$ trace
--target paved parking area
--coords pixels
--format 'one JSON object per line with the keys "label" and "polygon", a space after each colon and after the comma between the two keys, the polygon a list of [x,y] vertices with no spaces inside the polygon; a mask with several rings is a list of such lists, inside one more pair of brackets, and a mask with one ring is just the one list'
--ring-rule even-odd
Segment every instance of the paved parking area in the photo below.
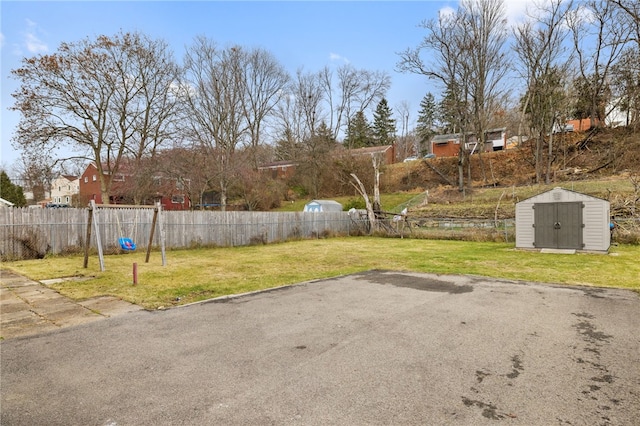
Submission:
{"label": "paved parking area", "polygon": [[622,290],[552,286],[472,277],[374,271],[238,297],[211,301],[163,311],[137,311],[32,336],[11,338],[1,342],[1,424],[58,425],[177,425],[214,424],[235,425],[262,424],[307,425],[479,425],[500,422],[521,425],[636,425],[640,414],[640,299],[636,293]]}

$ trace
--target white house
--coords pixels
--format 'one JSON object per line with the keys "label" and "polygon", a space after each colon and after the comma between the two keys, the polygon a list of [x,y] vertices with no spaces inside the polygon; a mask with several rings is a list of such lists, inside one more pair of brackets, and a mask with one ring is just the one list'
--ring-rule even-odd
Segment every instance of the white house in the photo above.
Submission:
{"label": "white house", "polygon": [[621,99],[615,99],[607,105],[605,112],[605,124],[609,127],[614,127],[625,126],[629,125],[630,119],[630,110],[621,108]]}
{"label": "white house", "polygon": [[71,205],[75,196],[77,197],[79,193],[80,182],[78,177],[69,175],[61,175],[52,182],[51,191],[51,202],[58,204],[64,204]]}

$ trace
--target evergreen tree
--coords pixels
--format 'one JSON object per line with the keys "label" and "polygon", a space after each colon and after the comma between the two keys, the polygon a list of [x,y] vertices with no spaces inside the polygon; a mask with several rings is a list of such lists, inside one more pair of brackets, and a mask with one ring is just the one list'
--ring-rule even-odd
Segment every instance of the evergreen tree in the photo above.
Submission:
{"label": "evergreen tree", "polygon": [[455,133],[460,132],[461,113],[466,111],[466,103],[462,101],[456,96],[455,91],[450,88],[448,88],[445,92],[443,97],[440,102],[439,109],[439,118],[442,124],[443,130],[446,133]]}
{"label": "evergreen tree", "polygon": [[365,147],[373,145],[373,140],[371,128],[363,112],[362,111],[358,111],[350,122],[347,131],[347,135],[345,139],[345,146],[351,149]]}
{"label": "evergreen tree", "polygon": [[12,183],[9,177],[3,169],[0,173],[0,197],[15,204],[17,207],[21,207],[26,206],[27,203],[23,191],[22,187],[19,186]]}
{"label": "evergreen tree", "polygon": [[436,132],[436,125],[438,113],[438,107],[435,101],[433,94],[427,92],[420,104],[420,109],[417,121],[416,132],[421,146],[426,146]]}
{"label": "evergreen tree", "polygon": [[392,117],[392,111],[384,97],[378,104],[374,113],[373,129],[372,129],[374,144],[378,146],[394,144],[395,140],[396,130],[395,121]]}

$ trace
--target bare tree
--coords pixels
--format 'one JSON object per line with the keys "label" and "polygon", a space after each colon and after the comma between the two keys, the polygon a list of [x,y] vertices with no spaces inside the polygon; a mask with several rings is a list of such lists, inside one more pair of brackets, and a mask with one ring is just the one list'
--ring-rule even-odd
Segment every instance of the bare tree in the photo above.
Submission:
{"label": "bare tree", "polygon": [[[610,90],[611,88],[612,101],[606,112],[608,122],[613,125],[621,125],[631,126],[636,130],[640,124],[640,50],[628,47],[621,55],[618,61],[611,69]],[[625,114],[625,117],[610,117],[617,111]]]}
{"label": "bare tree", "polygon": [[[466,147],[466,138],[471,126],[472,117],[469,102],[471,85],[469,69],[465,64],[466,49],[471,45],[470,36],[466,31],[464,24],[463,15],[459,12],[451,14],[440,13],[438,19],[423,21],[420,26],[428,32],[416,49],[409,48],[399,54],[401,58],[396,67],[401,71],[420,74],[436,81],[446,94],[447,108],[451,117],[456,121],[455,125],[460,131],[463,139],[459,149],[458,162],[458,187],[460,191],[464,191],[464,167],[468,162]],[[430,53],[429,60],[425,60],[424,53]]]}
{"label": "bare tree", "polygon": [[301,69],[297,71],[293,90],[293,94],[296,104],[296,109],[300,112],[304,124],[303,129],[303,137],[307,138],[315,134],[317,124],[324,120],[323,110],[321,105],[323,98],[323,94],[321,84],[317,74],[313,73],[306,73]]}
{"label": "bare tree", "polygon": [[359,70],[348,64],[338,68],[335,76],[327,66],[317,74],[324,94],[323,101],[327,103],[329,112],[328,125],[332,133],[332,137],[337,140],[341,132],[348,128],[350,120],[358,112],[373,108],[385,95],[390,86],[390,77],[386,72],[378,71]]}
{"label": "bare tree", "polygon": [[[286,95],[286,88],[290,80],[289,75],[271,53],[262,49],[255,49],[247,52],[246,63],[243,76],[246,90],[246,97],[243,108],[249,131],[251,150],[255,152],[260,144],[266,120],[274,113],[277,105]],[[254,168],[258,167],[256,155],[251,158]]]}
{"label": "bare tree", "polygon": [[571,31],[575,53],[578,59],[578,70],[583,81],[587,83],[585,87],[590,105],[590,116],[592,128],[597,122],[604,123],[603,109],[600,103],[607,90],[610,71],[622,52],[626,43],[630,40],[632,28],[625,11],[608,0],[591,0],[582,4],[567,16],[567,24]]}
{"label": "bare tree", "polygon": [[[453,117],[457,118],[463,141],[460,146],[459,159],[459,190],[464,191],[464,165],[468,164],[466,150],[466,136],[469,131],[475,133],[476,139],[480,146],[480,153],[484,148],[487,130],[493,116],[500,107],[505,93],[504,78],[508,70],[508,64],[505,53],[506,31],[503,0],[463,0],[454,14],[440,14],[439,19],[423,22],[422,26],[429,32],[417,49],[408,49],[400,54],[401,58],[398,66],[401,71],[422,74],[439,82],[447,94],[448,104]],[[423,50],[435,54],[435,61],[427,62],[422,57]]]}
{"label": "bare tree", "polygon": [[630,21],[630,25],[632,29],[632,35],[630,41],[634,41],[640,49],[640,4],[635,0],[610,0],[612,3],[624,11],[626,15]]}
{"label": "bare tree", "polygon": [[470,91],[472,110],[472,126],[480,145],[480,153],[484,150],[486,143],[486,135],[492,120],[498,110],[504,106],[506,88],[504,78],[511,66],[506,56],[507,24],[503,0],[464,0],[461,5],[461,10],[467,33],[470,33],[470,45],[463,53],[468,59],[464,64],[470,75]]}
{"label": "bare tree", "polygon": [[136,50],[124,58],[113,58],[120,69],[119,77],[121,81],[115,97],[120,107],[121,114],[117,123],[113,123],[114,128],[118,128],[122,147],[127,158],[128,175],[134,181],[129,193],[133,198],[134,204],[139,204],[148,194],[148,188],[153,185],[158,165],[154,160],[157,152],[168,145],[177,136],[178,106],[176,87],[180,71],[173,59],[173,54],[164,41],[151,40],[134,35],[138,40],[125,40],[124,46]]}
{"label": "bare tree", "polygon": [[44,201],[51,190],[51,185],[57,174],[57,170],[46,157],[46,153],[41,153],[37,152],[25,152],[21,155],[20,162],[16,163],[15,170],[21,181],[25,189],[31,192],[33,197],[33,202]]}
{"label": "bare tree", "polygon": [[283,98],[277,105],[275,113],[276,140],[275,153],[275,158],[280,161],[287,160],[296,160],[300,158],[300,153],[302,142],[304,138],[302,112],[297,106],[298,105],[290,91],[288,91],[288,95]]}
{"label": "bare tree", "polygon": [[[548,134],[553,135],[554,126],[559,118],[563,100],[562,93],[571,57],[567,52],[563,43],[567,34],[564,23],[567,15],[572,9],[572,3],[559,0],[553,0],[549,5],[532,11],[527,21],[516,28],[514,32],[514,50],[520,61],[520,69],[521,78],[526,81],[527,90],[522,101],[520,126],[518,134],[521,135],[525,117],[529,117],[529,123],[536,142],[535,155],[536,183],[541,181],[543,164],[542,157],[545,140]],[[548,155],[546,180],[549,184],[552,155]],[[552,147],[552,140],[550,137],[548,146],[551,153]]]}
{"label": "bare tree", "polygon": [[[145,102],[141,100],[145,81],[140,74],[143,68],[149,76],[163,73],[171,60],[170,55],[164,55],[159,62],[147,61],[157,55],[163,55],[163,43],[154,41],[140,34],[121,33],[112,37],[100,36],[93,40],[87,39],[74,43],[62,43],[55,54],[24,59],[21,68],[12,71],[13,76],[21,81],[21,87],[13,95],[17,102],[12,108],[23,113],[13,142],[14,146],[27,152],[46,152],[52,154],[56,148],[69,148],[78,155],[97,164],[103,202],[108,204],[112,182],[111,177],[119,168],[126,150],[131,149],[142,140],[139,132],[137,142],[135,136]],[[147,128],[158,127],[154,121],[157,117],[148,116]],[[169,90],[166,86],[158,90]]]}
{"label": "bare tree", "polygon": [[194,141],[204,149],[208,159],[216,164],[216,174],[217,188],[220,193],[221,210],[226,210],[228,192],[237,164],[235,160],[235,150],[249,134],[249,126],[244,113],[246,97],[245,82],[243,77],[246,64],[246,56],[243,50],[238,47],[219,49],[214,42],[204,37],[197,37],[192,46],[188,48],[184,62],[185,71],[181,94],[184,101],[185,114],[183,124],[187,139]]}

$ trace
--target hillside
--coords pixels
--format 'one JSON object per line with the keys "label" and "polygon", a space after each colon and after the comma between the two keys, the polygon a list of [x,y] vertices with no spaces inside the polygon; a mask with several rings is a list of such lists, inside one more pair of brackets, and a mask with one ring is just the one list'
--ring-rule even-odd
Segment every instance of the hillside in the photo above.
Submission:
{"label": "hillside", "polygon": [[609,200],[612,204],[612,213],[621,217],[628,217],[634,214],[640,195],[640,134],[623,129],[608,129],[593,134],[576,132],[557,136],[554,143],[558,148],[554,153],[554,161],[552,165],[552,179],[549,185],[537,185],[533,159],[534,147],[529,142],[511,150],[473,155],[471,161],[472,188],[459,192],[457,188],[457,157],[439,158],[395,164],[387,167],[382,176],[381,191],[388,193],[399,192],[415,193],[416,197],[409,204],[412,214],[439,217],[514,218],[515,203],[551,188],[559,186]]}

